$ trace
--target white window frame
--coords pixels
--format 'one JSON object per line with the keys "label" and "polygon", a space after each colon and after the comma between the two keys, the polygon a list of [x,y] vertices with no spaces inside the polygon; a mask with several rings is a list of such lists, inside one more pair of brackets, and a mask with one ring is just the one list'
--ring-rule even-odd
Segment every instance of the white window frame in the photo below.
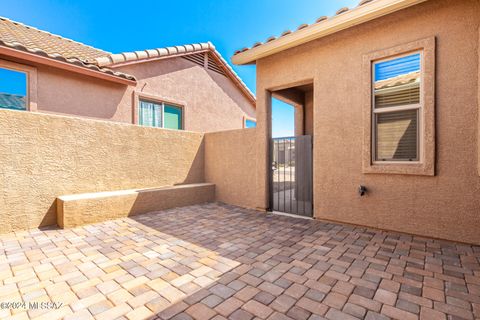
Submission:
{"label": "white window frame", "polygon": [[[372,132],[371,137],[371,144],[372,148],[371,153],[371,160],[374,165],[388,164],[417,165],[421,163],[423,158],[423,133],[424,135],[423,124],[424,92],[424,54],[422,49],[410,52],[383,58],[378,60],[372,61],[371,66],[371,109],[372,107],[371,116],[371,128]],[[420,53],[420,103],[416,104],[411,104],[391,107],[375,108],[375,65],[379,63],[396,59],[412,55]],[[377,146],[377,135],[376,131],[377,125],[377,114],[386,113],[390,113],[398,111],[406,111],[409,110],[417,110],[417,156],[416,160],[385,160],[387,161],[377,160],[376,156]]]}
{"label": "white window frame", "polygon": [[[140,103],[142,101],[149,102],[161,105],[161,127],[151,127],[154,128],[160,128],[170,130],[185,130],[185,105],[170,101],[154,95],[147,94],[135,92],[134,95],[134,106],[133,123],[139,125],[139,121]],[[164,127],[164,110],[165,104],[173,106],[181,109],[182,114],[181,121],[181,129],[170,129]]]}

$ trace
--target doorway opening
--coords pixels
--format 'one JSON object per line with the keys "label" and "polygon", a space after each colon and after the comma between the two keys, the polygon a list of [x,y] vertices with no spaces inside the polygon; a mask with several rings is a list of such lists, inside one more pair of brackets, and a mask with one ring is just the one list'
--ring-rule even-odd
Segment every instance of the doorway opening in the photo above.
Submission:
{"label": "doorway opening", "polygon": [[270,180],[270,210],[280,212],[309,217],[313,217],[313,164],[312,160],[313,150],[313,83],[280,90],[272,91],[272,112],[271,123],[270,160],[271,166],[269,174]]}

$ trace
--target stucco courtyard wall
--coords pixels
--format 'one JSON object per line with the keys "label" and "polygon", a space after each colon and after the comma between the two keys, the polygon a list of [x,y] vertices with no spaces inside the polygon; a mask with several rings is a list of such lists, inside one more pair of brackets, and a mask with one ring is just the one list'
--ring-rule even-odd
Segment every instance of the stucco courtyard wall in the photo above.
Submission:
{"label": "stucco courtyard wall", "polygon": [[203,134],[198,133],[143,127],[111,122],[36,113],[0,110],[0,183],[2,187],[0,195],[0,233],[56,224],[56,197],[71,194],[158,187],[177,184],[204,182]]}
{"label": "stucco courtyard wall", "polygon": [[[314,81],[313,123],[314,127],[314,210],[316,218],[332,220],[460,241],[480,244],[480,178],[477,172],[478,151],[478,85],[480,2],[475,0],[436,0],[427,2],[257,61],[257,142],[260,155],[257,175],[261,177],[259,187],[267,189],[269,113],[269,91]],[[362,147],[364,127],[363,100],[370,87],[363,84],[362,58],[365,54],[432,37],[436,39],[435,93],[436,135],[435,176],[362,173]],[[263,192],[258,199],[258,206],[266,207],[268,203],[267,192]],[[360,197],[357,192],[359,185],[365,185],[369,191],[366,197]]]}
{"label": "stucco courtyard wall", "polygon": [[216,200],[227,203],[249,208],[256,208],[257,204],[256,199],[258,192],[256,188],[257,184],[255,172],[257,163],[256,159],[258,155],[256,148],[256,128],[226,131],[205,134],[204,142],[205,146],[205,180],[215,184],[215,192]]}

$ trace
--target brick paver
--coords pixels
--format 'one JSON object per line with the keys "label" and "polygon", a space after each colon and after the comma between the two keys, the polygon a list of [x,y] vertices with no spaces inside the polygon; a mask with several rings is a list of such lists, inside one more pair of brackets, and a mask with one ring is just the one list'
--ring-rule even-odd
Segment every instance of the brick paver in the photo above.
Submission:
{"label": "brick paver", "polygon": [[[0,318],[25,319],[191,319],[390,319],[480,319],[480,247],[360,227],[270,215],[222,204],[215,203],[168,210],[66,230],[52,229],[23,231],[0,236],[0,303],[27,301],[26,305],[0,309]],[[28,302],[56,302],[49,309],[32,307]]]}

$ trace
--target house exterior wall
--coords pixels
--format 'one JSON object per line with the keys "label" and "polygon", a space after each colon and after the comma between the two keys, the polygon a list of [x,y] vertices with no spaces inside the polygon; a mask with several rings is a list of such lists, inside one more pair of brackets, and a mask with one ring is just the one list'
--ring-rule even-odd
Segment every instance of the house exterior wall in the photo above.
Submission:
{"label": "house exterior wall", "polygon": [[[314,213],[316,218],[343,222],[465,242],[480,244],[480,179],[477,172],[478,154],[478,86],[480,3],[476,0],[434,0],[421,4],[257,61],[257,147],[259,151],[257,172],[259,189],[268,191],[268,140],[270,129],[270,91],[298,85],[313,79],[314,84],[313,103],[314,159]],[[435,95],[436,133],[435,176],[426,176],[380,173],[362,173],[362,148],[364,128],[362,102],[364,95],[370,88],[363,85],[362,57],[369,53],[432,37],[436,38]],[[268,192],[260,192],[256,200],[258,207],[266,208],[268,204]],[[357,191],[359,185],[365,185],[369,190],[367,196],[359,197]]]}
{"label": "house exterior wall", "polygon": [[204,68],[182,58],[173,58],[124,66],[117,69],[137,76],[138,81],[136,87],[119,84],[80,75],[54,68],[0,56],[0,60],[11,60],[21,65],[27,65],[36,71],[36,88],[32,88],[37,95],[36,100],[36,111],[48,113],[63,114],[128,123],[134,123],[135,93],[140,94],[145,93],[156,98],[182,105],[184,109],[184,129],[189,131],[204,132],[244,128],[244,117],[255,118],[255,108],[230,78]]}
{"label": "house exterior wall", "polygon": [[37,88],[38,102],[37,111],[41,112],[57,114],[65,114],[96,119],[109,120],[119,122],[132,123],[132,96],[133,88],[121,84],[113,83],[48,67],[37,65]]}
{"label": "house exterior wall", "polygon": [[255,142],[256,136],[256,128],[248,128],[250,129],[224,131],[205,134],[204,142],[205,148],[205,181],[210,182],[215,184],[215,192],[216,200],[231,204],[249,208],[256,208],[255,198],[258,193],[255,172],[257,151]]}
{"label": "house exterior wall", "polygon": [[138,95],[147,94],[150,98],[155,95],[157,99],[175,103],[183,106],[185,115],[185,130],[207,132],[243,128],[244,117],[255,118],[255,109],[247,99],[229,78],[180,57],[148,62],[132,64],[117,68],[120,71],[135,75],[138,83],[135,90]]}
{"label": "house exterior wall", "polygon": [[0,173],[0,184],[2,188],[0,195],[0,233],[57,224],[55,198],[63,195],[145,188],[154,188],[177,184],[198,183],[204,181],[204,163],[203,134],[173,130],[143,127],[111,122],[9,110],[0,110]]}

